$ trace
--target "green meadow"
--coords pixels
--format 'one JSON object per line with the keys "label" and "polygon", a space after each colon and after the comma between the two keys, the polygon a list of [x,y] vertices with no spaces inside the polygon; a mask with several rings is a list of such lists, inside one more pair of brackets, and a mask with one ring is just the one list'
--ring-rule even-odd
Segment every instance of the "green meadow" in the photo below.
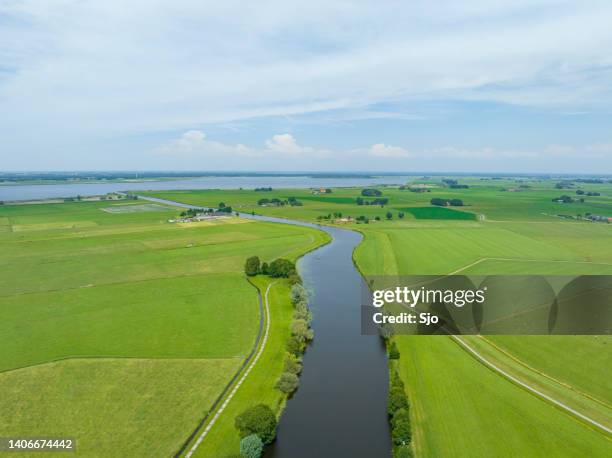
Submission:
{"label": "green meadow", "polygon": [[[305,228],[250,221],[233,217],[203,223],[168,223],[182,210],[171,206],[142,204],[138,202],[86,202],[0,206],[0,349],[0,436],[18,435],[73,436],[77,441],[79,456],[167,456],[177,452],[252,349],[259,327],[260,315],[256,289],[243,275],[245,257],[256,255],[267,261],[280,257],[295,258],[326,241],[324,233]],[[270,385],[246,384],[242,387],[256,394],[262,389],[277,407],[282,405],[282,396]],[[266,377],[276,380],[282,370],[271,358],[259,360]],[[288,331],[279,317],[279,328],[274,329],[275,349]],[[236,451],[238,437],[232,425],[231,435],[229,454]]]}
{"label": "green meadow", "polygon": [[[531,274],[554,275],[612,274],[612,225],[583,219],[588,214],[612,216],[612,184],[574,183],[572,188],[559,189],[555,186],[558,181],[539,178],[499,179],[476,177],[455,177],[465,188],[449,188],[439,178],[415,177],[409,185],[427,185],[430,192],[414,192],[394,186],[377,187],[389,201],[385,206],[357,206],[361,188],[334,188],[330,194],[321,194],[308,190],[274,190],[268,193],[245,190],[175,191],[159,193],[155,196],[202,206],[215,206],[221,201],[240,211],[335,224],[362,232],[365,240],[355,251],[354,258],[362,273],[370,275],[425,274]],[[412,406],[413,448],[417,457],[458,456],[483,457],[498,456],[558,456],[563,457],[608,456],[611,444],[609,436],[515,384],[485,366],[449,337],[395,336],[401,355],[399,370],[406,383]],[[468,338],[467,342],[489,360],[524,382],[611,427],[612,387],[609,380],[610,337],[592,336],[494,336],[486,339]],[[303,205],[277,207],[256,205],[259,199],[296,197]],[[429,202],[433,197],[463,200],[464,207],[434,207]],[[368,217],[369,225],[340,220],[348,217]],[[575,200],[570,203],[553,202],[562,195],[569,195]],[[597,196],[576,194],[576,189],[601,194]]]}

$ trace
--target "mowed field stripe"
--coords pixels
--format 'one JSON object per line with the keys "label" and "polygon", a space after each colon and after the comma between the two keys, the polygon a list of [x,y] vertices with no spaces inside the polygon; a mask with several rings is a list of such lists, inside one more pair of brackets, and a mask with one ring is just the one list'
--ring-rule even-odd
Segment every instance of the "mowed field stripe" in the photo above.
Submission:
{"label": "mowed field stripe", "polygon": [[268,285],[264,295],[265,314],[264,318],[266,323],[264,335],[256,355],[246,370],[207,425],[194,444],[185,456],[189,458],[192,456],[216,422],[249,374],[259,359],[265,348],[267,342],[270,326],[270,314],[269,309],[268,296],[270,289],[276,282],[273,282]]}
{"label": "mowed field stripe", "polygon": [[450,337],[478,360],[482,363],[516,384],[538,396],[552,403],[558,407],[581,419],[587,423],[609,434],[612,434],[612,429],[611,429],[563,403],[534,388],[521,380],[511,375],[486,359],[481,355],[462,339],[452,334]]}

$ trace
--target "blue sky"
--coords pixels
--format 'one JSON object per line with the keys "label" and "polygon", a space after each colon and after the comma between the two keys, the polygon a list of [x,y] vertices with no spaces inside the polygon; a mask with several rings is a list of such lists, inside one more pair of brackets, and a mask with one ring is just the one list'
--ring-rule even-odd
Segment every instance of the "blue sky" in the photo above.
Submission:
{"label": "blue sky", "polygon": [[612,173],[612,2],[547,0],[383,1],[232,2],[133,0],[129,2],[114,0],[0,0],[0,170],[116,170],[137,169],[210,170],[431,171]]}

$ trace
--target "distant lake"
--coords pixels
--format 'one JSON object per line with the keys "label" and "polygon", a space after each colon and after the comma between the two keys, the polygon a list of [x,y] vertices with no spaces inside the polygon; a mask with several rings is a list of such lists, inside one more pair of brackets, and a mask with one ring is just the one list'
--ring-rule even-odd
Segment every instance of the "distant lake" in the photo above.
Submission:
{"label": "distant lake", "polygon": [[96,183],[44,184],[34,185],[0,185],[0,201],[12,201],[83,196],[102,195],[113,192],[132,190],[136,191],[153,190],[225,189],[252,189],[258,187],[287,188],[336,187],[345,187],[390,184],[403,184],[408,180],[408,176],[354,177],[332,177],[328,178],[303,176],[275,176],[271,177],[257,176],[213,176],[207,177],[173,180],[137,182]]}

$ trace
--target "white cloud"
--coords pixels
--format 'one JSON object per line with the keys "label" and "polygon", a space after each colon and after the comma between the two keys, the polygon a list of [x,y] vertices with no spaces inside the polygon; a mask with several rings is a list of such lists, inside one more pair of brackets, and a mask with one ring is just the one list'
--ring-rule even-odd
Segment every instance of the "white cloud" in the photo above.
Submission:
{"label": "white cloud", "polygon": [[407,150],[401,147],[396,146],[386,145],[383,143],[379,143],[371,146],[369,150],[369,154],[373,156],[379,157],[392,158],[404,158],[410,155]]}
{"label": "white cloud", "polygon": [[297,144],[295,138],[290,134],[276,134],[270,139],[266,141],[266,145],[269,150],[273,152],[285,154],[296,155],[313,152],[314,150],[308,147],[303,147]]}
{"label": "white cloud", "polygon": [[203,155],[242,156],[258,156],[258,152],[242,144],[230,145],[215,141],[206,140],[206,134],[199,130],[191,130],[182,134],[178,139],[172,140],[159,147],[154,150],[155,154],[170,155],[191,155],[198,154]]}

